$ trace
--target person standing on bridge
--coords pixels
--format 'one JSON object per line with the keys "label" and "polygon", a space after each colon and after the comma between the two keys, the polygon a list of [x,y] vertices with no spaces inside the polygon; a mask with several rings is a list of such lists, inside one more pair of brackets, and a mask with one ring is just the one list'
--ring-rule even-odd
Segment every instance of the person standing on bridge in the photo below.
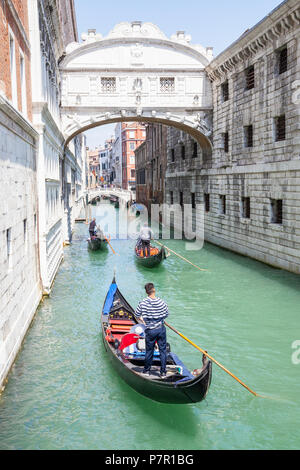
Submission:
{"label": "person standing on bridge", "polygon": [[166,328],[164,324],[164,319],[169,315],[167,304],[161,299],[155,296],[156,291],[153,283],[146,283],[145,288],[148,297],[140,302],[135,312],[135,317],[140,317],[146,327],[145,331],[146,349],[145,359],[143,373],[148,376],[150,375],[150,371],[153,360],[154,349],[156,340],[158,345],[160,354],[160,377],[165,379],[166,375],[167,349],[166,334]]}
{"label": "person standing on bridge", "polygon": [[95,236],[96,220],[97,219],[93,218],[89,225],[89,231],[90,237],[91,239],[94,235]]}

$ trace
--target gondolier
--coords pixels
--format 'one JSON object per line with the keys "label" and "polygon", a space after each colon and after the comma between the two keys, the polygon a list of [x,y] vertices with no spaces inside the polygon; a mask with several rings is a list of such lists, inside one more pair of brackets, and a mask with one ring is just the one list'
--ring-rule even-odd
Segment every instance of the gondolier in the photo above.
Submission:
{"label": "gondolier", "polygon": [[90,237],[91,239],[94,235],[95,236],[96,220],[97,219],[93,218],[89,225],[89,231]]}
{"label": "gondolier", "polygon": [[149,375],[153,359],[155,343],[157,342],[160,354],[160,374],[161,378],[166,377],[166,355],[167,357],[166,348],[166,329],[164,323],[164,319],[169,315],[167,304],[161,299],[155,296],[155,288],[153,283],[146,283],[145,288],[148,297],[140,302],[135,312],[136,317],[141,317],[146,326],[146,353],[143,373]]}
{"label": "gondolier", "polygon": [[149,257],[150,255],[150,242],[153,237],[153,233],[151,229],[149,228],[147,223],[145,223],[140,233],[140,237],[143,253],[144,257]]}

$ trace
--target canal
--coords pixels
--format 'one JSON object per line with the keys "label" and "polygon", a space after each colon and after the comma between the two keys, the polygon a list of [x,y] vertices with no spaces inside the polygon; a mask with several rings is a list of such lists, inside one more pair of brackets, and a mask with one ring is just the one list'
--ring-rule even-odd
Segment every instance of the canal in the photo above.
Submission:
{"label": "canal", "polygon": [[[295,275],[279,270],[208,244],[201,251],[185,252],[183,240],[169,240],[167,246],[209,271],[201,272],[172,254],[163,264],[150,270],[136,265],[133,258],[134,240],[112,239],[111,243],[115,251],[88,252],[87,245],[88,230],[86,224],[77,224],[72,245],[65,248],[65,256],[50,296],[41,305],[8,378],[8,383],[0,398],[0,449],[297,449],[300,445],[300,395],[299,391],[300,365],[292,362],[293,342],[300,339],[299,318],[300,292],[300,277]],[[107,360],[100,334],[100,313],[106,293],[112,279],[114,268],[120,290],[134,307],[144,295],[144,283],[155,282],[158,295],[167,301],[170,310],[169,323],[203,348],[258,393],[266,394],[273,399],[255,398],[231,377],[214,364],[212,382],[206,401],[193,405],[167,405],[154,402],[139,395],[120,379]],[[191,369],[201,366],[201,354],[169,329],[168,338],[172,348]],[[103,204],[93,208],[94,214],[99,221],[103,208]]]}

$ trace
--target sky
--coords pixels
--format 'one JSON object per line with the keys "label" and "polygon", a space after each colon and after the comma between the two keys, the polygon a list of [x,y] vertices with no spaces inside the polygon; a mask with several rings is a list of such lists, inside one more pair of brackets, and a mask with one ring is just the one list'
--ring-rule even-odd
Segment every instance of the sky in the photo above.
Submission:
{"label": "sky", "polygon": [[[154,23],[169,37],[177,31],[182,30],[192,36],[191,43],[200,44],[205,47],[212,46],[215,57],[241,36],[247,29],[252,27],[281,3],[280,0],[251,0],[247,2],[243,0],[153,0],[149,1],[141,0],[114,0],[110,1],[96,0],[75,0],[75,4],[79,37],[89,29],[95,29],[105,37],[117,23],[126,21],[130,22],[135,20]],[[90,148],[103,144],[105,138],[110,137],[114,132],[115,125],[102,126],[86,132],[88,144]]]}

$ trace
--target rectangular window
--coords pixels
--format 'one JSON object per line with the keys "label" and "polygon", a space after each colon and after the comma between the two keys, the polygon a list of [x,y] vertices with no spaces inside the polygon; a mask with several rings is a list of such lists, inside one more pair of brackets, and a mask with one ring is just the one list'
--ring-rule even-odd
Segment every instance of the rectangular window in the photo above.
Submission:
{"label": "rectangular window", "polygon": [[11,78],[12,102],[15,107],[17,107],[17,89],[16,70],[15,49],[15,43],[14,38],[12,34],[10,34],[9,38],[9,42],[10,62],[10,72]]}
{"label": "rectangular window", "polygon": [[197,208],[196,207],[195,197],[195,193],[191,193],[191,204],[193,209]]}
{"label": "rectangular window", "polygon": [[129,138],[131,139],[135,139],[135,131],[129,131]]}
{"label": "rectangular window", "polygon": [[225,102],[229,100],[229,89],[228,80],[221,85],[221,92],[222,102]]}
{"label": "rectangular window", "polygon": [[278,52],[278,73],[281,74],[287,71],[288,62],[287,61],[288,57],[287,52],[287,48],[286,46],[279,51]]}
{"label": "rectangular window", "polygon": [[24,243],[26,243],[27,237],[27,219],[24,219],[23,222],[23,239]]}
{"label": "rectangular window", "polygon": [[130,150],[134,150],[135,148],[135,142],[130,142]]}
{"label": "rectangular window", "polygon": [[104,93],[115,93],[116,91],[116,78],[114,77],[102,77],[101,80],[101,92]]}
{"label": "rectangular window", "polygon": [[22,107],[22,111],[25,116],[27,115],[27,105],[26,86],[25,66],[24,54],[20,53],[20,71],[21,91],[21,97]]}
{"label": "rectangular window", "polygon": [[12,253],[12,247],[11,232],[11,228],[10,228],[6,230],[6,236],[7,252],[7,258],[8,260]]}
{"label": "rectangular window", "polygon": [[245,89],[246,87],[246,91],[247,90],[253,89],[255,86],[255,77],[254,66],[250,66],[245,72],[246,84]]}
{"label": "rectangular window", "polygon": [[171,162],[175,162],[175,151],[173,147],[171,150]]}
{"label": "rectangular window", "polygon": [[245,147],[253,147],[253,126],[251,125],[244,127],[244,137]]}
{"label": "rectangular window", "polygon": [[133,169],[131,169],[131,178],[135,178],[135,170]]}
{"label": "rectangular window", "polygon": [[275,119],[275,140],[277,141],[281,141],[286,139],[286,122],[285,115],[283,115],[276,118]]}
{"label": "rectangular window", "polygon": [[282,224],[282,200],[275,199],[271,199],[271,223],[278,224]]}
{"label": "rectangular window", "polygon": [[183,192],[180,192],[179,195],[180,196],[179,201],[181,207],[183,207]]}
{"label": "rectangular window", "polygon": [[173,93],[175,90],[175,78],[173,77],[161,77],[160,80],[160,92],[163,93]]}
{"label": "rectangular window", "polygon": [[204,200],[205,212],[209,212],[210,210],[210,194],[206,193],[204,193]]}
{"label": "rectangular window", "polygon": [[183,144],[181,147],[181,156],[182,160],[185,160],[185,147]]}
{"label": "rectangular window", "polygon": [[194,142],[193,145],[193,152],[192,157],[195,158],[197,157],[198,151],[198,146],[197,142]]}
{"label": "rectangular window", "polygon": [[170,204],[173,205],[174,204],[174,200],[173,191],[170,191]]}
{"label": "rectangular window", "polygon": [[227,132],[223,133],[223,146],[225,153],[228,153],[229,151],[229,134],[230,133]]}
{"label": "rectangular window", "polygon": [[250,197],[242,197],[241,217],[242,216],[244,218],[250,218]]}
{"label": "rectangular window", "polygon": [[140,184],[145,184],[145,169],[141,169],[137,171],[137,183]]}
{"label": "rectangular window", "polygon": [[225,215],[226,213],[226,196],[224,195],[219,195],[219,214],[221,215]]}

